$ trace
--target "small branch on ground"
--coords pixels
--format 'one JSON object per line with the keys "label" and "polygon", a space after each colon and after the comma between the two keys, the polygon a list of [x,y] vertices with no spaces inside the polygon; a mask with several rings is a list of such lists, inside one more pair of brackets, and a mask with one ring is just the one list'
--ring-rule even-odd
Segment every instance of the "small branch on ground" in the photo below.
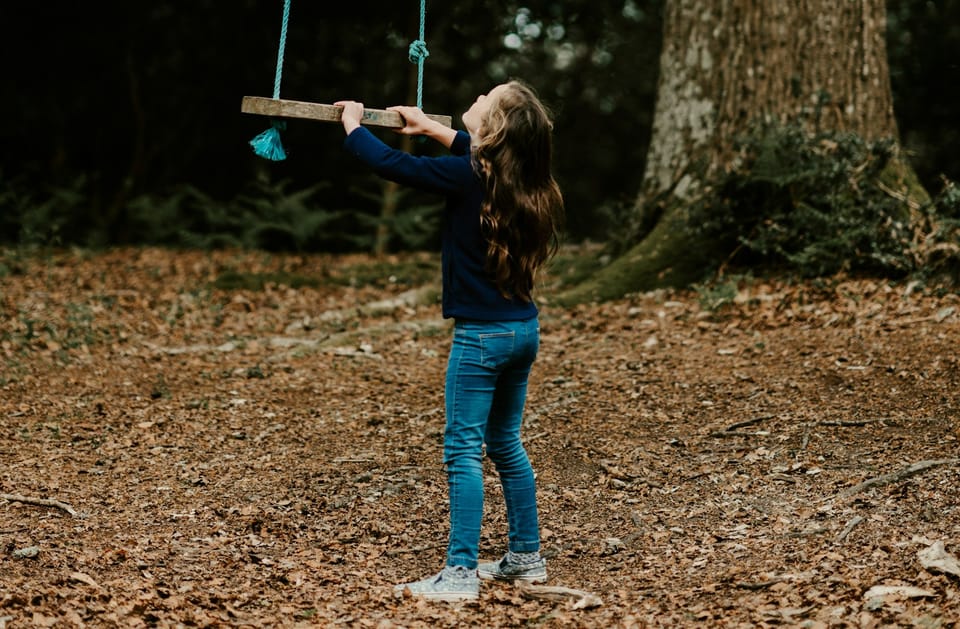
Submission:
{"label": "small branch on ground", "polygon": [[848,522],[843,530],[837,537],[835,541],[838,543],[844,541],[849,535],[856,526],[863,522],[863,518],[859,516],[856,516]]}
{"label": "small branch on ground", "polygon": [[730,433],[744,427],[750,426],[775,417],[775,415],[763,415],[765,416],[760,416],[732,424],[720,431],[716,431],[710,435],[713,436],[717,434]]}
{"label": "small branch on ground", "polygon": [[15,527],[17,528],[5,529],[0,530],[0,535],[4,535],[17,533],[28,530],[28,527]]}
{"label": "small branch on ground", "polygon": [[735,437],[749,437],[764,436],[770,434],[767,432],[754,432],[732,431],[723,430],[709,433],[710,437],[720,438]]}
{"label": "small branch on ground", "polygon": [[755,591],[766,589],[772,586],[785,581],[785,578],[775,578],[767,581],[759,582],[740,582],[735,584],[735,587],[748,590]]}
{"label": "small branch on ground", "polygon": [[938,467],[953,465],[960,463],[960,459],[948,459],[928,460],[915,463],[901,470],[869,479],[860,483],[841,492],[832,498],[825,499],[824,502],[831,500],[848,498],[871,488],[881,486],[900,481],[922,472]]}
{"label": "small branch on ground", "polygon": [[13,494],[1,493],[0,500],[4,500],[12,502],[19,502],[25,504],[48,507],[52,507],[60,509],[75,517],[77,516],[76,511],[68,504],[57,500],[34,498]]}
{"label": "small branch on ground", "polygon": [[887,418],[875,418],[877,419],[859,420],[853,420],[821,421],[817,425],[826,426],[857,427],[864,426],[873,423],[881,423],[885,424],[891,420]]}
{"label": "small branch on ground", "polygon": [[798,538],[819,535],[825,533],[829,531],[829,529],[822,527],[817,527],[811,529],[791,532],[786,534],[786,538]]}
{"label": "small branch on ground", "polygon": [[811,429],[812,425],[810,422],[805,425],[804,433],[802,439],[800,448],[798,452],[798,455],[806,450],[809,443]]}
{"label": "small branch on ground", "polygon": [[602,600],[596,595],[589,592],[558,586],[545,586],[519,583],[518,588],[522,596],[528,600],[567,601],[573,601],[571,609],[587,609],[602,606]]}

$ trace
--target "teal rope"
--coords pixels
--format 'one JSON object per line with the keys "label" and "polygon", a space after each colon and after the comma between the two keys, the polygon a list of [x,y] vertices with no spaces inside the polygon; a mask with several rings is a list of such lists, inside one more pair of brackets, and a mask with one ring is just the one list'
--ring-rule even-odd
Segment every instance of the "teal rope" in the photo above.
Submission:
{"label": "teal rope", "polygon": [[420,14],[419,39],[410,44],[408,54],[410,62],[418,64],[417,97],[417,107],[422,109],[422,93],[424,62],[429,55],[426,45],[425,38],[425,26],[426,0],[420,0]]}
{"label": "teal rope", "polygon": [[[275,161],[280,161],[286,159],[286,153],[280,140],[280,131],[286,128],[285,122],[281,120],[271,120],[271,127],[254,138],[249,143],[257,155]],[[274,86],[273,98],[279,100],[282,69],[287,33],[291,0],[284,0],[284,6]]]}
{"label": "teal rope", "polygon": [[284,51],[286,42],[290,8],[290,0],[285,0],[282,21],[280,40],[279,45],[273,97],[275,99],[279,99],[283,60],[284,56]]}

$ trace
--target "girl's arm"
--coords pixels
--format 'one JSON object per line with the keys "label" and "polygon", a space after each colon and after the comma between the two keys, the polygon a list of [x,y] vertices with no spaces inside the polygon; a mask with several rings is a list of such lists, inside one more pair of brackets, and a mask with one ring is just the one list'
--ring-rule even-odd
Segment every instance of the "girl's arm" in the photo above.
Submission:
{"label": "girl's arm", "polygon": [[[469,152],[469,136],[464,132],[458,132],[430,119],[417,108],[411,107],[412,112],[408,111],[405,126],[397,131],[406,134],[419,134],[431,137],[444,144],[460,157],[420,157],[390,147],[366,129],[361,127],[360,121],[363,115],[363,104],[355,101],[336,101],[336,105],[343,107],[341,121],[346,133],[345,147],[349,152],[372,168],[379,175],[389,180],[427,190],[448,194],[460,191],[474,182],[475,176],[471,163],[461,157]],[[405,112],[397,108],[402,117]]]}
{"label": "girl's arm", "polygon": [[413,106],[392,106],[387,110],[395,111],[401,115],[406,123],[404,127],[396,131],[405,135],[424,135],[440,143],[449,149],[452,145],[457,135],[457,131],[429,118],[421,109]]}

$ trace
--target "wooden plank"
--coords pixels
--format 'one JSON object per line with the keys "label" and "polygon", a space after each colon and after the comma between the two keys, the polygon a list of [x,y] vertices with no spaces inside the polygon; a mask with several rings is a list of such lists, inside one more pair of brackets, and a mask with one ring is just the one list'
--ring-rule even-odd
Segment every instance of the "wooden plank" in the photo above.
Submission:
{"label": "wooden plank", "polygon": [[[343,107],[332,105],[290,100],[250,96],[243,96],[241,108],[242,112],[278,118],[298,118],[340,123]],[[365,125],[395,128],[404,127],[403,119],[397,112],[377,109],[370,109],[365,107],[361,123]],[[427,114],[428,118],[436,121],[448,127],[452,127],[452,116]]]}

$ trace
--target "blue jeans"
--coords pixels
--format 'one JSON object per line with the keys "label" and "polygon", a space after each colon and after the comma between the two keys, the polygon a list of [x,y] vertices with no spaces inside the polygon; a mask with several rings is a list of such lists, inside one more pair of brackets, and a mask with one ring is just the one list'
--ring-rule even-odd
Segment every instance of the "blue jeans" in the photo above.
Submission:
{"label": "blue jeans", "polygon": [[482,471],[483,445],[496,468],[504,494],[507,512],[509,550],[516,552],[532,552],[540,549],[538,515],[533,471],[520,437],[528,377],[539,347],[539,324],[537,317],[524,321],[489,322],[459,320],[455,323],[453,340],[447,368],[445,391],[446,425],[444,440],[444,463],[447,469],[450,507],[450,533],[446,565],[477,566],[484,497]]}

